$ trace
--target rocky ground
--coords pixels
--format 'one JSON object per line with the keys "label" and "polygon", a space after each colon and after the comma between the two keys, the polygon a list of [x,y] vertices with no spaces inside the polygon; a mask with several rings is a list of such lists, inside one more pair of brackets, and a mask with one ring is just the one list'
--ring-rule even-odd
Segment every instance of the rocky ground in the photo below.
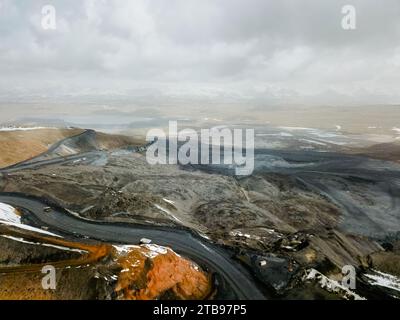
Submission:
{"label": "rocky ground", "polygon": [[[19,192],[46,197],[86,218],[131,223],[181,225],[192,229],[232,250],[238,259],[250,268],[259,281],[264,284],[269,296],[280,298],[350,298],[391,298],[399,295],[399,291],[372,284],[365,275],[375,269],[396,276],[400,273],[399,238],[394,231],[384,236],[376,237],[344,227],[343,222],[346,218],[345,208],[324,193],[300,181],[297,175],[290,172],[267,170],[256,170],[252,176],[239,179],[223,172],[211,172],[199,168],[187,170],[175,165],[148,165],[144,153],[119,152],[105,151],[107,162],[99,164],[94,163],[53,165],[3,174],[0,180],[0,191]],[[335,192],[346,192],[356,205],[378,213],[379,198],[373,182],[332,177],[322,183],[330,186],[335,185]],[[341,270],[344,265],[354,265],[357,271],[358,289],[350,293],[340,286]],[[125,293],[131,298],[152,298],[159,296],[160,292],[149,295],[139,291]],[[0,257],[8,264],[12,263],[5,250]],[[91,298],[95,294],[91,291],[76,298]],[[124,291],[127,285],[119,282],[117,291]],[[8,248],[10,243],[3,239],[0,243],[1,247]],[[174,263],[172,258],[165,262],[166,270]],[[48,251],[43,256],[54,256],[58,253]],[[41,259],[32,252],[28,259]],[[175,297],[183,293],[172,290]],[[24,258],[12,257],[21,262]],[[338,285],[331,283],[332,278]]]}
{"label": "rocky ground", "polygon": [[[214,287],[210,278],[203,270],[191,261],[178,255],[170,249],[152,244],[134,245],[108,245],[92,243],[90,245],[62,240],[65,246],[56,246],[50,238],[44,239],[32,232],[17,236],[0,236],[0,299],[35,299],[57,300],[108,299],[139,299],[144,300],[161,298],[172,299],[201,299],[212,296]],[[49,289],[43,287],[43,279],[47,273],[41,269],[47,266],[55,266],[55,287]],[[10,232],[3,227],[2,232]],[[56,238],[55,243],[61,241]],[[76,248],[81,248],[78,253]]]}

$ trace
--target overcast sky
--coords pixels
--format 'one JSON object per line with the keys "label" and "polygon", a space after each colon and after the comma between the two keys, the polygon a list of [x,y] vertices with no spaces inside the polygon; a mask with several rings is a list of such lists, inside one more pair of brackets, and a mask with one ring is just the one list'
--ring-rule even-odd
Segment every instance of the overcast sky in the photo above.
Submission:
{"label": "overcast sky", "polygon": [[[135,100],[138,95],[172,99],[182,97],[191,101],[216,100],[237,101],[250,104],[289,103],[343,104],[350,103],[400,103],[400,0],[327,1],[315,0],[155,0],[151,1],[137,0],[34,1],[0,0],[0,96],[4,100],[39,94],[50,100],[60,95],[72,94],[78,97],[87,94],[103,96],[124,95]],[[344,4],[355,5],[357,16],[357,30],[342,30],[341,21],[343,16],[341,9]],[[46,3],[56,7],[57,30],[44,30],[41,24],[42,8]]]}

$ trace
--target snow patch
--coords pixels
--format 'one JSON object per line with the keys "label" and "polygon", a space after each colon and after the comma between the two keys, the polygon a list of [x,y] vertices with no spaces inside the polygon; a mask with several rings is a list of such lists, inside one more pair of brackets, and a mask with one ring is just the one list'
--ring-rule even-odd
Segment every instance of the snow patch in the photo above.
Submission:
{"label": "snow patch", "polygon": [[58,129],[54,127],[2,127],[1,126],[0,131],[4,132],[17,131],[30,131],[34,130],[51,129]]}
{"label": "snow patch", "polygon": [[180,223],[182,223],[182,221],[175,216],[171,211],[158,205],[159,204],[154,204],[155,207],[160,210],[168,214],[169,215],[175,220]]}
{"label": "snow patch", "polygon": [[377,270],[373,270],[374,274],[365,274],[365,275],[369,280],[369,284],[384,287],[395,290],[400,292],[400,278],[397,277],[393,275],[382,272]]}
{"label": "snow patch", "polygon": [[243,231],[238,230],[234,230],[230,232],[230,235],[236,237],[240,237],[248,239],[251,239],[260,240],[260,238],[259,236],[253,235],[246,233],[241,232]]}
{"label": "snow patch", "polygon": [[149,258],[153,258],[161,254],[167,254],[168,251],[166,247],[159,246],[154,244],[146,244],[142,246],[146,248],[150,251],[145,255],[149,257]]}
{"label": "snow patch", "polygon": [[0,224],[2,224],[16,227],[22,229],[34,232],[53,236],[57,237],[61,237],[60,236],[50,232],[48,232],[38,228],[23,224],[17,210],[13,207],[9,205],[2,203],[0,203]]}
{"label": "snow patch", "polygon": [[304,127],[291,127],[285,126],[281,126],[278,128],[285,130],[293,131],[298,130],[314,130],[316,129]]}
{"label": "snow patch", "polygon": [[249,234],[245,234],[240,231],[232,231],[229,233],[233,236],[243,237],[249,239],[251,238],[251,235]]}
{"label": "snow patch", "polygon": [[21,218],[18,214],[16,209],[13,207],[9,205],[2,203],[0,203],[0,222],[4,221],[7,222],[17,223],[21,223]]}
{"label": "snow patch", "polygon": [[394,131],[398,134],[400,134],[400,128],[394,127],[393,126],[392,131]]}
{"label": "snow patch", "polygon": [[176,203],[174,201],[166,199],[167,198],[163,198],[164,201],[170,204],[174,205]]}
{"label": "snow patch", "polygon": [[82,253],[89,253],[85,250],[70,248],[62,246],[55,245],[44,243],[39,243],[28,241],[24,239],[19,237],[15,237],[7,235],[0,235],[5,238],[6,238],[23,243],[35,245],[38,245],[47,247],[51,247],[62,250],[66,251]]}
{"label": "snow patch", "polygon": [[315,269],[310,269],[306,270],[306,274],[302,280],[309,281],[315,281],[319,284],[321,288],[329,292],[336,293],[340,295],[345,299],[366,300],[365,298],[358,295],[345,286],[341,285],[338,281],[330,279]]}
{"label": "snow patch", "polygon": [[137,245],[115,245],[113,246],[118,253],[118,254],[123,255],[128,253],[133,249],[137,249],[144,248],[148,249],[148,252],[143,252],[144,255],[149,258],[154,258],[159,255],[168,253],[168,249],[165,247],[153,244],[144,244],[139,246]]}
{"label": "snow patch", "polygon": [[118,253],[119,254],[125,254],[132,250],[133,249],[138,249],[141,247],[137,245],[115,245],[113,246]]}

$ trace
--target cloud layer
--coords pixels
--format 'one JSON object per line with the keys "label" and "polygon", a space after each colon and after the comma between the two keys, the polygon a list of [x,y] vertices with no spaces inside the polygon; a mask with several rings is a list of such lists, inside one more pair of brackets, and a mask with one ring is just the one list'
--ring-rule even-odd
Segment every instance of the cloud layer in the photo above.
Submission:
{"label": "cloud layer", "polygon": [[[312,103],[329,104],[352,103],[400,103],[398,89],[400,82],[400,2],[396,0],[379,1],[374,0],[350,1],[357,11],[357,30],[346,31],[341,28],[342,8],[349,1],[291,0],[276,1],[256,0],[249,1],[237,0],[141,0],[29,1],[0,0],[0,96],[10,99],[19,95],[40,95],[52,98],[62,95],[125,95],[133,99],[141,94],[173,99],[179,97],[193,101],[199,100],[234,101],[241,103]],[[57,30],[43,30],[41,9],[44,4],[53,4],[57,14]]]}

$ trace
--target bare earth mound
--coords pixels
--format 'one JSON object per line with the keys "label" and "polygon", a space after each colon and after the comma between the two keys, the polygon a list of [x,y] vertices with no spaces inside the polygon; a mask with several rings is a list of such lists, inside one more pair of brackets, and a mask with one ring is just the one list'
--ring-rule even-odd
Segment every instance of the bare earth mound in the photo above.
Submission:
{"label": "bare earth mound", "polygon": [[51,145],[58,141],[83,132],[83,129],[39,129],[35,130],[19,131],[20,130],[12,131],[0,131],[0,167],[4,167],[29,159],[46,151],[49,147]]}

